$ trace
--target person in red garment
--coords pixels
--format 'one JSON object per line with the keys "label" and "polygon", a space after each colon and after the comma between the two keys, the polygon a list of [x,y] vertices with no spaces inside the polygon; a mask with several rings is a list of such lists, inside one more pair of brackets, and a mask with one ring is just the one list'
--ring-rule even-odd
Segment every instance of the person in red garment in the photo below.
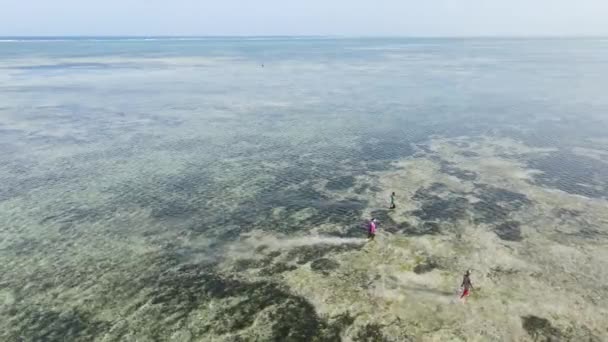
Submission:
{"label": "person in red garment", "polygon": [[466,302],[466,297],[470,296],[470,291],[474,288],[470,279],[470,274],[471,274],[470,270],[467,270],[463,276],[463,280],[461,286],[463,290],[461,295],[460,298],[463,302]]}

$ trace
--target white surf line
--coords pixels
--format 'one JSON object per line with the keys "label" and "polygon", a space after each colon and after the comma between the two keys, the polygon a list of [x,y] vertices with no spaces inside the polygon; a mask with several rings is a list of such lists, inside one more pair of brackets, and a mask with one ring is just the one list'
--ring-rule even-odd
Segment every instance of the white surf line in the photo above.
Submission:
{"label": "white surf line", "polygon": [[331,236],[321,236],[318,235],[314,236],[308,236],[292,238],[282,239],[274,239],[283,247],[297,247],[315,245],[323,244],[330,245],[357,244],[361,244],[366,242],[366,239],[362,238],[343,238]]}
{"label": "white surf line", "polygon": [[365,244],[368,239],[362,238],[345,238],[330,236],[314,235],[308,236],[286,237],[279,237],[271,235],[262,235],[257,234],[247,237],[229,248],[229,252],[233,255],[238,254],[250,254],[255,253],[255,248],[262,246],[266,246],[266,250],[274,250],[289,249],[306,246],[323,245],[342,245],[347,244],[356,245]]}

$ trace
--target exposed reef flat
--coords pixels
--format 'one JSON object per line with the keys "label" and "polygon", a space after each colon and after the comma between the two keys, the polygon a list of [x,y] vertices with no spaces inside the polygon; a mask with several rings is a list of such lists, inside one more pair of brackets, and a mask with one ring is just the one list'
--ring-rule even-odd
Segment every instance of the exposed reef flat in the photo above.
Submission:
{"label": "exposed reef flat", "polygon": [[[552,186],[538,161],[553,157],[557,150],[531,147],[514,140],[483,137],[435,138],[411,156],[395,162],[392,168],[355,176],[339,176],[327,182],[306,182],[277,193],[287,197],[270,199],[262,190],[252,197],[273,207],[261,221],[243,221],[240,226],[219,226],[215,229],[184,223],[184,217],[195,215],[189,198],[175,197],[175,201],[140,196],[131,200],[135,205],[152,206],[153,210],[111,212],[112,207],[75,207],[31,222],[31,216],[16,215],[19,199],[0,203],[11,218],[3,227],[2,258],[4,269],[0,297],[1,339],[12,341],[25,340],[123,341],[128,340],[225,341],[300,341],[579,340],[600,341],[608,338],[604,323],[608,321],[608,274],[604,265],[608,259],[607,200],[597,191],[584,196],[575,188]],[[195,192],[201,174],[191,180],[184,174],[162,188],[169,193]],[[471,268],[475,290],[465,305],[456,300],[462,272]],[[308,192],[315,205],[282,207],[270,203],[291,203],[292,192]],[[365,240],[364,220],[372,216],[381,220],[377,241]],[[397,192],[397,209],[387,210],[389,192]],[[46,226],[45,237],[36,236],[36,225]],[[120,229],[131,221],[146,222],[127,230]],[[594,177],[589,185],[601,190],[600,180]],[[241,207],[231,210],[248,218]],[[173,224],[173,231],[161,228]],[[99,226],[101,221],[115,224]]]}

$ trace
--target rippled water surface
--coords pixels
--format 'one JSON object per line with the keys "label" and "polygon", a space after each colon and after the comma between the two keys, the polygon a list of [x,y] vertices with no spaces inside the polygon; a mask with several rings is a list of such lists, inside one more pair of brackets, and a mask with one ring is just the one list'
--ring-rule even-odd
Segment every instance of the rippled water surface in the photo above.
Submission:
{"label": "rippled water surface", "polygon": [[[598,262],[607,255],[608,221],[600,209],[608,203],[608,40],[602,39],[357,39],[277,38],[102,39],[0,39],[0,264],[0,338],[13,341],[236,340],[381,340],[460,339],[607,338],[607,274]],[[463,269],[474,268],[481,290],[465,305],[449,303]],[[560,285],[579,289],[562,304],[578,303],[588,311],[538,306],[554,298],[525,298],[526,291],[555,294]],[[372,215],[381,218],[379,241],[365,244],[363,222]],[[453,318],[479,314],[480,328]],[[389,192],[397,191],[398,210],[387,211]],[[419,315],[410,317],[396,306],[408,307]],[[562,256],[573,264],[552,263]]]}

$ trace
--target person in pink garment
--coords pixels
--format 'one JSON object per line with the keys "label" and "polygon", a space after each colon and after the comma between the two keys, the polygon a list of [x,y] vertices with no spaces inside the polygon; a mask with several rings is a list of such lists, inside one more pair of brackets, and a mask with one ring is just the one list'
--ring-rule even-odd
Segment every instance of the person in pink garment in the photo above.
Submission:
{"label": "person in pink garment", "polygon": [[370,221],[368,229],[368,239],[370,240],[374,240],[376,232],[377,226],[377,220],[374,218],[373,217]]}

